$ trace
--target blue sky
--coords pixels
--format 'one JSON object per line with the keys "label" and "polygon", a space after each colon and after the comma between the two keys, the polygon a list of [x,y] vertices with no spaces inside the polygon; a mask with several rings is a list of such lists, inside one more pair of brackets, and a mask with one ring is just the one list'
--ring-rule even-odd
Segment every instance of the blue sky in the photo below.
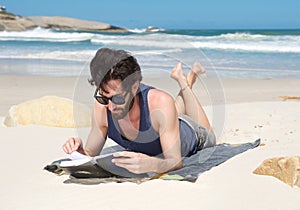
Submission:
{"label": "blue sky", "polygon": [[116,26],[133,29],[134,28],[144,28],[151,25],[168,29],[300,29],[300,0],[180,0],[150,0],[146,1],[140,0],[108,0],[104,1],[98,0],[88,0],[84,1],[80,0],[0,0],[0,5],[5,5],[8,11],[17,14],[25,16],[64,16],[108,23]]}

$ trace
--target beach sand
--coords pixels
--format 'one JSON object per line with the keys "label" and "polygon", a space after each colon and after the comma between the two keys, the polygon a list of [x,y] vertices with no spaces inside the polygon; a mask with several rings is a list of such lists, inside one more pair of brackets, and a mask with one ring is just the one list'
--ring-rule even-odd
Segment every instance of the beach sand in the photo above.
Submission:
{"label": "beach sand", "polygon": [[[149,209],[263,209],[299,209],[300,188],[293,188],[273,177],[256,175],[251,172],[266,159],[280,156],[299,155],[300,147],[300,100],[283,100],[278,96],[300,96],[300,79],[224,79],[220,80],[203,78],[204,87],[198,80],[194,90],[204,106],[213,125],[217,127],[218,142],[238,143],[251,142],[260,137],[264,145],[245,152],[200,175],[196,183],[156,180],[146,182],[141,184],[129,183],[112,183],[96,185],[79,185],[62,183],[68,176],[57,176],[46,171],[42,170],[45,165],[64,156],[61,146],[70,136],[79,136],[85,139],[90,128],[75,129],[50,127],[35,125],[12,127],[6,127],[1,123],[0,130],[0,137],[2,150],[0,154],[1,172],[0,187],[0,209]],[[87,83],[85,78],[80,79],[68,77],[0,76],[0,117],[2,123],[12,105],[47,95],[55,95],[73,99],[91,106],[94,88]],[[157,79],[145,78],[145,82],[166,90],[171,94],[175,96],[178,90],[176,83],[170,79]]]}

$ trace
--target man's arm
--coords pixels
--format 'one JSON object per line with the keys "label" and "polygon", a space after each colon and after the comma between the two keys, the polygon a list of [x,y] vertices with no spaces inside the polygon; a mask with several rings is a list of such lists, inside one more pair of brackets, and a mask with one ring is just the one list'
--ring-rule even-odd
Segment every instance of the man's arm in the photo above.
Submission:
{"label": "man's arm", "polygon": [[[132,172],[138,174],[148,172],[162,173],[180,168],[182,167],[180,138],[178,117],[173,98],[165,92],[155,89],[150,91],[148,97],[151,120],[153,127],[159,134],[164,158],[153,157],[140,153],[128,151],[119,152],[114,154],[116,158],[112,161],[118,166],[123,167]],[[123,157],[130,157],[128,158],[121,158]]]}
{"label": "man's arm", "polygon": [[84,149],[85,153],[86,154],[90,156],[98,156],[101,151],[105,143],[107,135],[107,120],[106,109],[102,104],[101,106],[98,102],[94,102],[94,109],[92,115],[92,125],[91,130],[88,137],[87,142]]}
{"label": "man's arm", "polygon": [[180,136],[178,116],[174,102],[173,97],[161,90],[154,89],[149,92],[149,106],[152,124],[154,129],[159,133],[161,146],[163,151],[164,159],[158,159],[157,167],[156,172],[160,173],[168,171],[177,169],[182,167],[181,150]]}
{"label": "man's arm", "polygon": [[85,147],[83,147],[82,140],[79,138],[71,137],[63,146],[63,150],[68,154],[72,153],[73,151],[77,151],[81,153],[86,155],[93,156],[99,155],[105,143],[107,132],[107,126],[106,111],[105,107],[96,102],[95,101],[94,108],[91,118],[92,116],[92,124],[90,132]]}

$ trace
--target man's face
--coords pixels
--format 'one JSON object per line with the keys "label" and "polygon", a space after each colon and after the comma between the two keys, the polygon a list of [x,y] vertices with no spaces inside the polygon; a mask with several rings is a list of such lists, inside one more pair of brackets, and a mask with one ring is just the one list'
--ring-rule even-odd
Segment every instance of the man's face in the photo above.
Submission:
{"label": "man's face", "polygon": [[[110,111],[112,115],[112,117],[119,120],[125,117],[129,111],[133,97],[133,93],[130,91],[132,90],[128,91],[123,90],[122,84],[121,80],[111,80],[104,84],[103,87],[105,89],[105,93],[102,89],[99,90],[99,94],[107,98],[109,98],[108,103],[106,106],[108,111]],[[124,98],[124,104],[116,104],[112,98]]]}

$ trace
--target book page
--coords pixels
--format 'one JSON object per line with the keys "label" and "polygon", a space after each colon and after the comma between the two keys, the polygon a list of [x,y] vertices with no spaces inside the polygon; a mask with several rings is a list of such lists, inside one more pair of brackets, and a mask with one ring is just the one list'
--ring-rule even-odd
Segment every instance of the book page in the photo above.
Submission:
{"label": "book page", "polygon": [[76,159],[78,160],[63,161],[60,163],[60,167],[64,167],[77,166],[81,165],[90,161],[90,159]]}
{"label": "book page", "polygon": [[72,160],[70,160],[62,161],[60,164],[61,167],[80,166],[79,165],[86,163],[90,161],[91,163],[95,164],[97,163],[97,159],[104,158],[108,157],[109,156],[113,155],[113,153],[110,153],[93,157],[92,157],[85,155],[82,154],[76,151],[74,151],[74,152],[70,154],[66,154],[66,157],[70,159]]}
{"label": "book page", "polygon": [[93,158],[86,155],[84,155],[76,151],[73,152],[73,153],[65,155],[68,156],[66,157],[72,160],[70,160],[62,161],[60,164],[61,168],[62,167],[77,166],[83,164],[92,160]]}
{"label": "book page", "polygon": [[67,158],[69,158],[73,160],[84,159],[92,159],[92,157],[85,155],[82,154],[76,151],[72,152],[71,154],[67,154]]}

